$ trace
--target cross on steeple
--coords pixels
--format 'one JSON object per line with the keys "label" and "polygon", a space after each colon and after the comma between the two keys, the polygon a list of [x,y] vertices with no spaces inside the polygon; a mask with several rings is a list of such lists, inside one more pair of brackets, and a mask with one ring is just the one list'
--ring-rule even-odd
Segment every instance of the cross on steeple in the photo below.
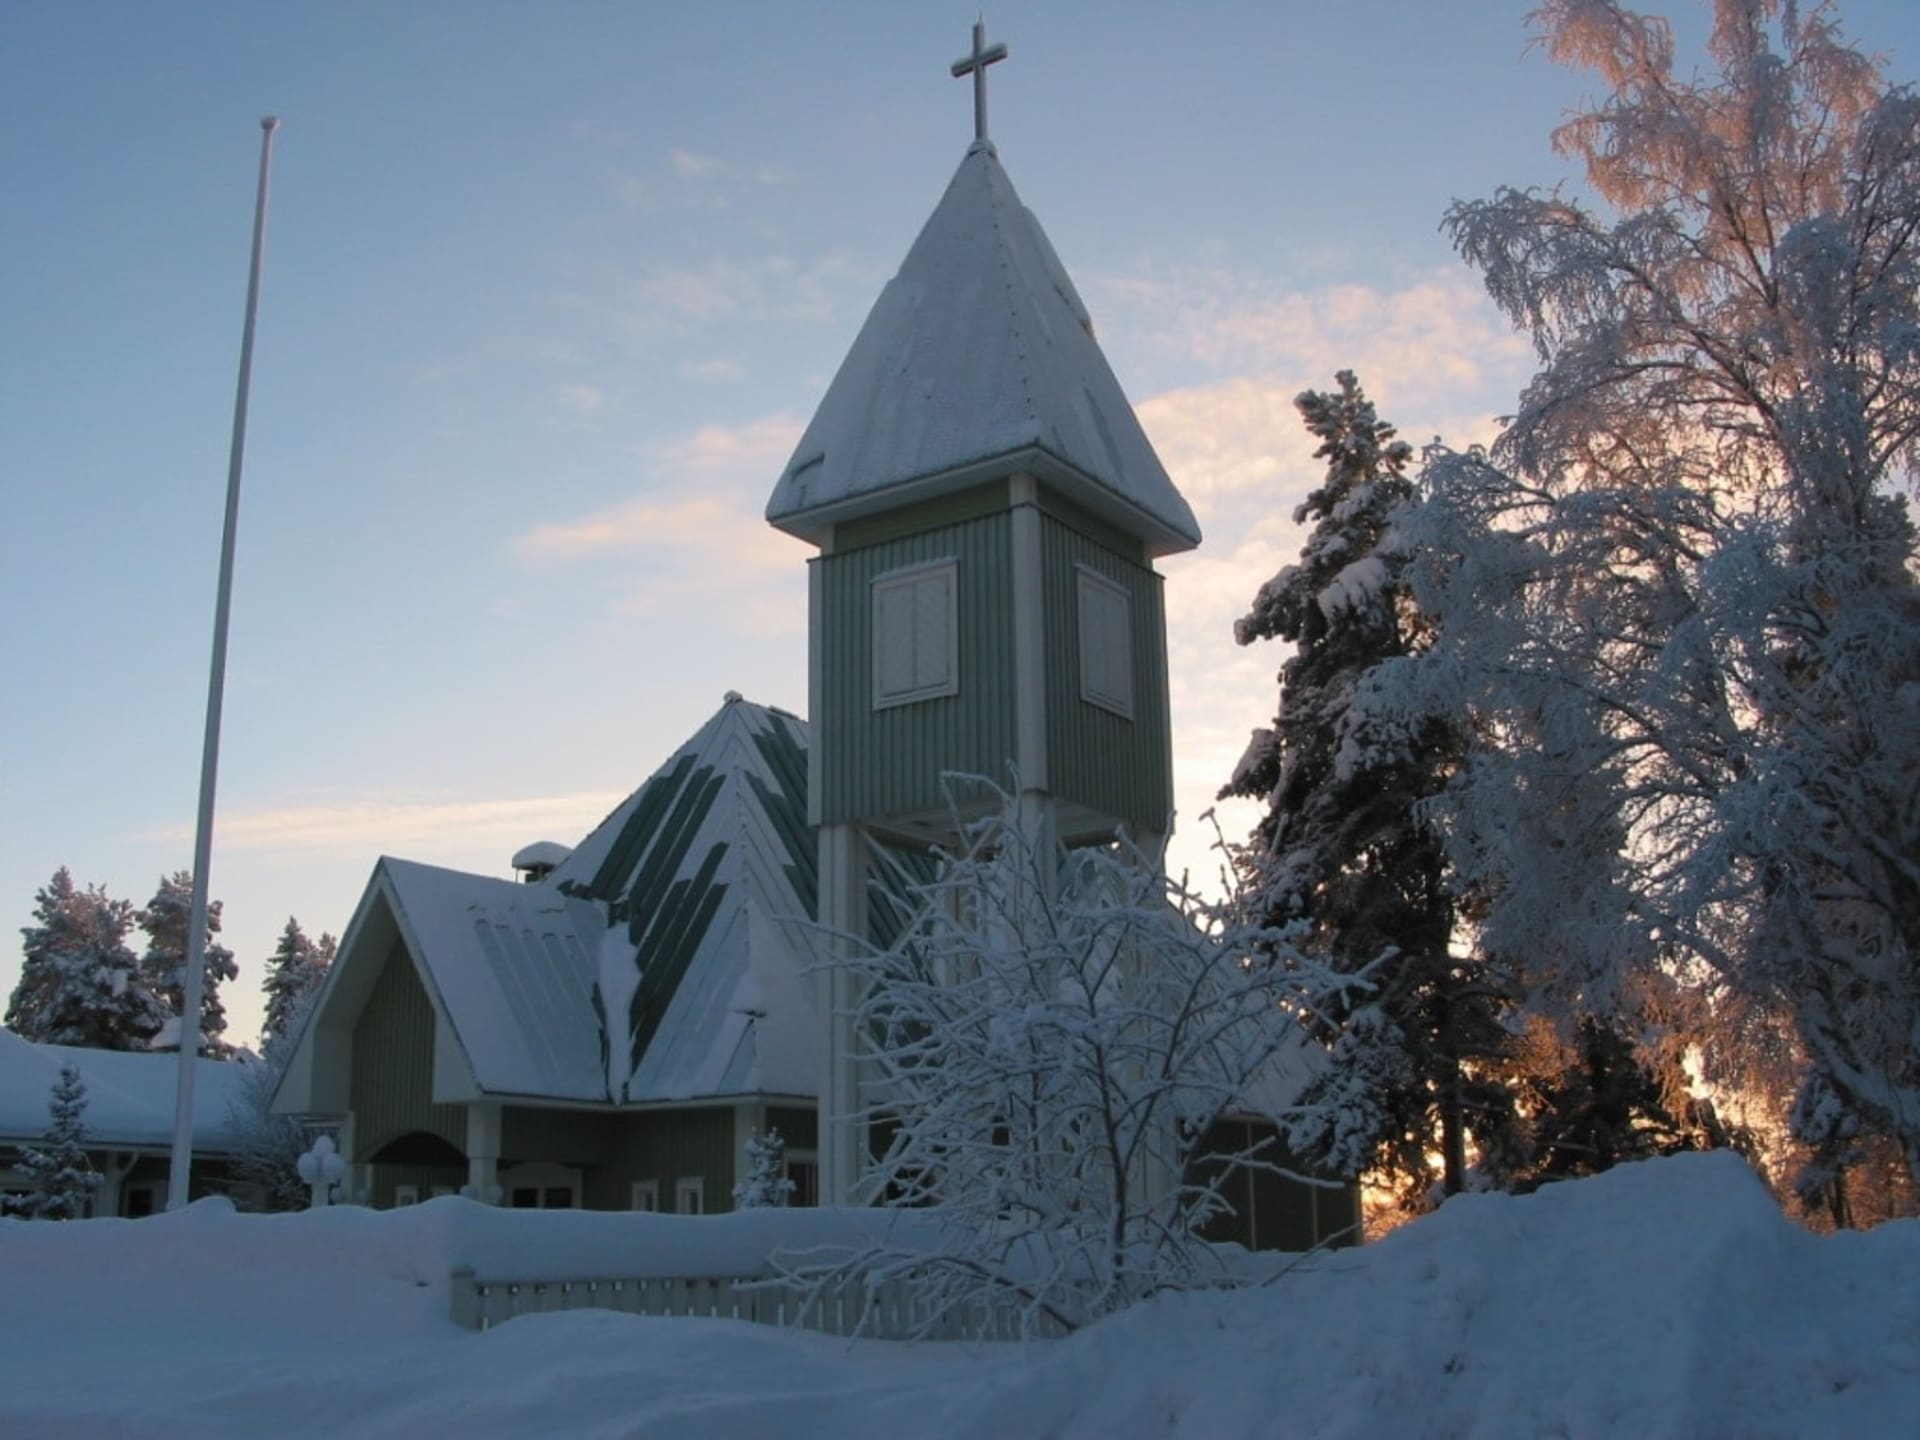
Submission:
{"label": "cross on steeple", "polygon": [[952,77],[959,78],[969,74],[973,75],[975,111],[975,141],[986,141],[987,134],[986,66],[1007,58],[1009,52],[1005,43],[986,44],[984,18],[975,21],[972,32],[972,53],[953,63],[951,69]]}

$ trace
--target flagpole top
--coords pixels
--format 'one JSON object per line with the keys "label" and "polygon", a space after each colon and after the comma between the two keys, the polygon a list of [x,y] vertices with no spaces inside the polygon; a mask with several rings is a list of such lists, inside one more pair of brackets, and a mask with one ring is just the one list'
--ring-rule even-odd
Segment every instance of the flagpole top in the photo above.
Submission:
{"label": "flagpole top", "polygon": [[266,133],[270,134],[277,129],[280,122],[276,116],[269,115],[262,118],[260,122],[261,129]]}

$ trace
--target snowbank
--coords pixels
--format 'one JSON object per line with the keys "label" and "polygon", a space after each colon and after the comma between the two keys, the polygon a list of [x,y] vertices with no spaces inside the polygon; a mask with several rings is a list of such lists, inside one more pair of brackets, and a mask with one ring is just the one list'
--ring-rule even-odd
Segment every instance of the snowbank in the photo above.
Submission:
{"label": "snowbank", "polygon": [[1053,1345],[916,1347],[795,1334],[730,1322],[644,1319],[586,1312],[527,1317],[478,1335],[448,1321],[443,1277],[454,1264],[566,1273],[722,1272],[774,1245],[858,1241],[886,1217],[794,1211],[707,1218],[503,1212],[449,1200],[382,1215],[351,1208],[287,1217],[239,1217],[216,1202],[142,1222],[0,1223],[0,1321],[8,1337],[0,1435],[623,1436],[725,1437],[769,1433],[849,1440],[1292,1436],[1826,1437],[1912,1434],[1920,1407],[1920,1221],[1824,1239],[1792,1227],[1736,1159],[1707,1155],[1650,1163],[1521,1198],[1465,1197],[1372,1247],[1299,1261],[1258,1291],[1167,1297]]}

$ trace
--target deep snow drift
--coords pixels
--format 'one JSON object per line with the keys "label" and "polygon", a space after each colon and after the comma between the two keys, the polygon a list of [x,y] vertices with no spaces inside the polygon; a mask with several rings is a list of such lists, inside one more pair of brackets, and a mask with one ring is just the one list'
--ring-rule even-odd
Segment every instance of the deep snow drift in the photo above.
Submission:
{"label": "deep snow drift", "polygon": [[524,1274],[616,1250],[626,1271],[719,1265],[826,1217],[768,1212],[705,1219],[490,1212],[454,1199],[382,1215],[354,1209],[284,1217],[239,1217],[211,1203],[152,1220],[0,1224],[0,1436],[261,1436],[814,1436],[858,1440],[1292,1436],[1911,1436],[1920,1425],[1920,1222],[1897,1222],[1869,1234],[1816,1238],[1789,1224],[1737,1159],[1703,1155],[1633,1166],[1526,1198],[1464,1197],[1374,1246],[1299,1261],[1265,1287],[1230,1295],[1170,1296],[1060,1342],[1016,1346],[904,1345],[790,1333],[733,1322],[646,1319],[591,1312],[525,1317],[477,1335],[449,1323],[445,1275],[454,1263]]}

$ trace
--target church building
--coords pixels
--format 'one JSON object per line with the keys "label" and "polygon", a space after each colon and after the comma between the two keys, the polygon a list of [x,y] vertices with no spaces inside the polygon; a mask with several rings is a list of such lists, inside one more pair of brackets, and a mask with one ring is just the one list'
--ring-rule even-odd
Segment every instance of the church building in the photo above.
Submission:
{"label": "church building", "polygon": [[[809,724],[736,698],[575,850],[544,855],[528,885],[381,859],[284,1082],[276,1108],[343,1123],[357,1186],[382,1205],[459,1187],[512,1202],[725,1209],[753,1129],[778,1124],[803,1191],[831,1203],[864,1203],[857,1058],[845,972],[814,964],[820,933],[869,934],[874,879],[898,886],[900,867],[876,858],[957,846],[972,811],[942,776],[980,774],[1016,790],[1023,824],[1066,845],[1103,842],[1125,829],[1151,853],[1174,809],[1161,557],[1197,546],[1200,528],[1157,456],[1099,346],[1086,307],[986,135],[985,67],[1006,54],[976,30],[973,52],[953,68],[975,84],[975,138],[896,275],[886,284],[773,490],[766,519],[819,549],[809,563]],[[1223,1237],[1303,1247],[1353,1223],[1352,1193],[1276,1182]]]}

